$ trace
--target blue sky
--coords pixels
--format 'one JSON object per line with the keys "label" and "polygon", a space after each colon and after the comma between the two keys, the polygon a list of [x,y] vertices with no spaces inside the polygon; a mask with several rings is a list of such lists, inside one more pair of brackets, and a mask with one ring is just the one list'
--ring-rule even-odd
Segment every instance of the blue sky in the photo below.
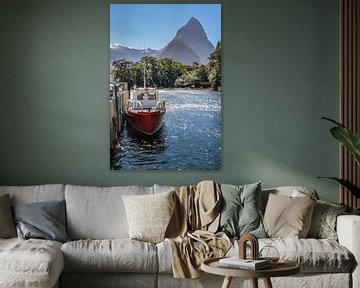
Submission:
{"label": "blue sky", "polygon": [[110,44],[120,44],[129,47],[141,49],[148,48],[158,49],[162,48],[175,36],[176,32],[180,27],[184,26],[191,17],[198,19],[204,28],[210,41],[216,46],[217,41],[221,40],[221,4],[110,4]]}

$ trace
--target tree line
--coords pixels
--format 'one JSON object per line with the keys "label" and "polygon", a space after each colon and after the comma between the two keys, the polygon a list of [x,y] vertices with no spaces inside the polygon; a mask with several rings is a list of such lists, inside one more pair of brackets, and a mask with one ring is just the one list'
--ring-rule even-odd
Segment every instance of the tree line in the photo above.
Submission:
{"label": "tree line", "polygon": [[149,56],[143,57],[140,61],[134,62],[123,59],[112,62],[114,66],[113,75],[115,80],[128,83],[130,88],[131,87],[135,86],[142,87],[144,83],[144,68],[145,66],[146,74],[145,80],[147,86],[155,86],[165,88],[183,87],[200,88],[210,88],[217,91],[221,85],[221,44],[219,41],[214,52],[210,54],[208,64],[204,65],[194,62],[190,65],[185,65],[172,59],[166,58],[158,58]]}

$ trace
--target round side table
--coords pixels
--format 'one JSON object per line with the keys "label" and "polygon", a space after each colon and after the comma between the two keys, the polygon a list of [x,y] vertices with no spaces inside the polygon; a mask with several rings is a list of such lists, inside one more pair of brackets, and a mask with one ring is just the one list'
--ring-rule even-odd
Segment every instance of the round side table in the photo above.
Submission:
{"label": "round side table", "polygon": [[266,288],[272,288],[270,277],[288,276],[299,273],[300,269],[299,265],[294,262],[286,260],[280,260],[275,264],[268,268],[259,270],[249,270],[233,268],[224,267],[220,266],[218,260],[222,258],[211,258],[203,261],[201,265],[201,270],[208,273],[212,274],[221,275],[225,277],[222,288],[229,288],[233,277],[250,278],[252,279],[253,287],[258,288],[258,278],[263,278],[264,282]]}

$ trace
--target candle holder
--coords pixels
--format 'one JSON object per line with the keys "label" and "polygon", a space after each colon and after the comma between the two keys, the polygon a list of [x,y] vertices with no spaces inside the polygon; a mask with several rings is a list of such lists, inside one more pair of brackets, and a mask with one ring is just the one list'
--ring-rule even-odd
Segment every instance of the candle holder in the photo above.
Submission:
{"label": "candle holder", "polygon": [[238,255],[240,259],[247,259],[246,252],[246,243],[249,242],[251,251],[251,259],[254,260],[258,260],[259,258],[259,245],[258,240],[254,235],[250,234],[246,234],[242,236],[241,236],[239,240],[238,239],[239,248]]}

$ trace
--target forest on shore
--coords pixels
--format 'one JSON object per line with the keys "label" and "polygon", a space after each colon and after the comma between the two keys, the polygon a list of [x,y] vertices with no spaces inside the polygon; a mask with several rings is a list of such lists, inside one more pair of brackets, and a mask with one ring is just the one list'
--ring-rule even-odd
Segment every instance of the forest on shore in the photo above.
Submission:
{"label": "forest on shore", "polygon": [[118,60],[113,62],[114,70],[111,72],[114,80],[121,82],[127,82],[130,87],[136,86],[141,87],[144,85],[144,70],[145,68],[146,80],[146,86],[156,86],[160,88],[182,88],[186,87],[197,88],[209,88],[217,92],[221,86],[221,42],[218,43],[213,53],[210,54],[208,64],[204,65],[194,62],[190,65],[186,65],[172,59],[166,58],[159,58],[147,56],[136,62],[128,61],[124,59]]}

